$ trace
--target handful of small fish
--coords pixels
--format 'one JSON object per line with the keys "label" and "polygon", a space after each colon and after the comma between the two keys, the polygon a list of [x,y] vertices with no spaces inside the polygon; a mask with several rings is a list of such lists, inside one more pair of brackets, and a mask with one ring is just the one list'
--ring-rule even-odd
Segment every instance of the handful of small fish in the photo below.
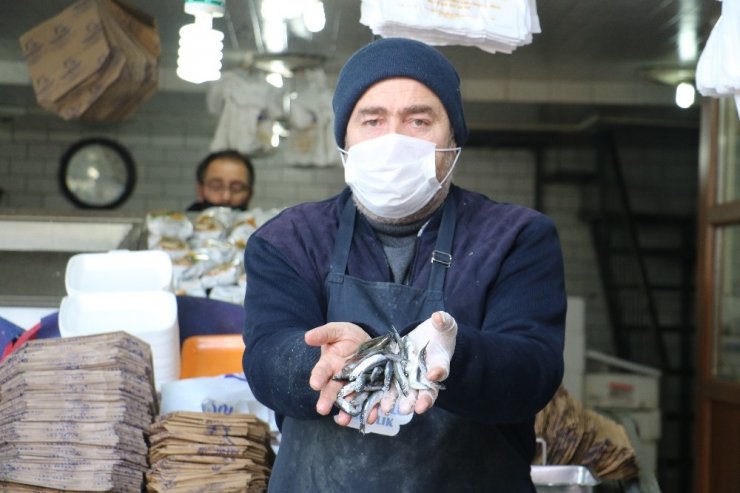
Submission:
{"label": "handful of small fish", "polygon": [[360,422],[359,431],[364,434],[367,420],[372,410],[394,386],[397,391],[394,396],[407,396],[410,390],[437,390],[443,388],[441,384],[427,379],[426,354],[426,345],[417,351],[412,341],[407,336],[402,337],[393,326],[387,334],[373,338],[360,345],[355,353],[349,357],[341,372],[334,376],[333,380],[346,382],[339,392],[335,403],[340,409],[353,416],[359,417]]}

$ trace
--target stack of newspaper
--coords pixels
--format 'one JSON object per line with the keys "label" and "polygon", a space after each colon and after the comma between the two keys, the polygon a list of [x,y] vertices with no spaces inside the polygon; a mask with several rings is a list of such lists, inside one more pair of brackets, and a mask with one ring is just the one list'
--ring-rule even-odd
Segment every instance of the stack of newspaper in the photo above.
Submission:
{"label": "stack of newspaper", "polygon": [[518,47],[531,43],[533,33],[541,32],[535,0],[482,0],[474,2],[463,0],[449,0],[442,2],[431,2],[427,0],[362,0],[360,22],[370,28],[374,34],[384,37],[404,37],[418,40],[433,45],[451,45],[476,46],[485,51],[492,53],[500,52],[511,53]]}
{"label": "stack of newspaper", "polygon": [[149,456],[151,469],[147,474],[147,491],[152,492],[186,493],[207,491],[256,493],[265,491],[275,456],[269,443],[270,433],[268,425],[251,414],[226,414],[177,411],[158,417],[150,430],[150,447]]}
{"label": "stack of newspaper", "polygon": [[12,354],[0,368],[0,491],[51,491],[140,492],[144,483],[144,474],[147,469],[147,445],[145,437],[157,411],[150,346],[125,332],[114,332],[99,335],[31,341]]}

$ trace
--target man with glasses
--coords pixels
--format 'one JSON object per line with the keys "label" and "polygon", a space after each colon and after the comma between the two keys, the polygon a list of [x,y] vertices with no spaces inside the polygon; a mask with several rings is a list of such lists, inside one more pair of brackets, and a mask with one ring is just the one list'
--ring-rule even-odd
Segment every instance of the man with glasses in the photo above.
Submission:
{"label": "man with glasses", "polygon": [[249,158],[245,155],[233,150],[224,150],[209,154],[199,164],[196,170],[196,193],[199,200],[188,207],[186,211],[201,211],[210,207],[218,206],[241,210],[246,210],[252,195],[254,180],[254,173],[253,166]]}

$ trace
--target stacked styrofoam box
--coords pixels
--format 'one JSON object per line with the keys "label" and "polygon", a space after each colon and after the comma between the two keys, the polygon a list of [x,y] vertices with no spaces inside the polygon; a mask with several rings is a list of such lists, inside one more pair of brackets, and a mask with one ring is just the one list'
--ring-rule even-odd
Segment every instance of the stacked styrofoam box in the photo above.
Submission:
{"label": "stacked styrofoam box", "polygon": [[580,401],[582,400],[585,368],[585,300],[581,297],[568,296],[567,301],[567,311],[565,327],[564,370],[563,385],[572,397]]}
{"label": "stacked styrofoam box", "polygon": [[585,394],[584,403],[589,407],[599,410],[611,411],[631,418],[634,423],[640,443],[633,444],[637,450],[641,469],[655,473],[657,462],[657,443],[661,435],[661,427],[659,393],[659,381],[661,372],[657,369],[616,358],[596,351],[588,350],[585,355],[591,364],[600,365],[604,370],[586,372],[584,390]]}
{"label": "stacked styrofoam box", "polygon": [[169,256],[163,251],[139,251],[116,250],[105,253],[89,253],[74,255],[68,262],[65,274],[67,296],[63,298],[59,313],[59,328],[62,338],[123,330],[149,343],[152,351],[155,382],[158,391],[163,383],[178,379],[180,371],[180,349],[176,299],[173,290],[173,267]]}

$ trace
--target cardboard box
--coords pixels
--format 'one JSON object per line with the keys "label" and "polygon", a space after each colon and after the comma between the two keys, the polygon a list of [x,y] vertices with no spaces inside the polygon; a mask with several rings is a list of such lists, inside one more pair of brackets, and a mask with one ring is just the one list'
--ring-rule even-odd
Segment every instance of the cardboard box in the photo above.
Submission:
{"label": "cardboard box", "polygon": [[80,0],[58,14],[29,30],[20,37],[21,48],[26,59],[37,100],[42,107],[61,116],[64,120],[81,119],[96,121],[116,121],[129,117],[140,103],[152,96],[157,89],[160,46],[155,19],[117,0]]}

